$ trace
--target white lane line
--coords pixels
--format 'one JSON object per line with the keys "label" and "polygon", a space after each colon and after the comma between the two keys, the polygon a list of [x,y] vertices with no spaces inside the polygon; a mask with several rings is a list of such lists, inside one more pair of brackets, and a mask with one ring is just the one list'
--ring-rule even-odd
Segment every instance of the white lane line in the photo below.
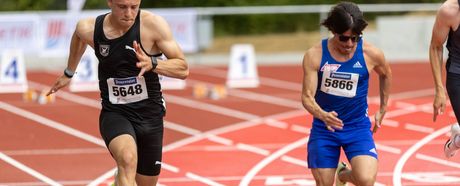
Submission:
{"label": "white lane line", "polygon": [[208,135],[206,135],[209,140],[217,143],[223,144],[227,146],[231,146],[235,143],[232,140],[218,136],[210,134]]}
{"label": "white lane line", "polygon": [[396,127],[394,128],[399,127],[399,122],[394,120],[384,118],[383,122],[382,123],[383,126]]}
{"label": "white lane line", "polygon": [[162,169],[163,169],[167,170],[171,172],[178,173],[180,172],[180,169],[179,168],[166,163],[162,162],[162,166],[161,164]]}
{"label": "white lane line", "polygon": [[172,95],[165,95],[166,100],[170,102],[173,102],[180,105],[206,111],[228,116],[245,120],[250,120],[254,119],[259,118],[259,116],[245,112],[243,112],[236,110],[223,107],[210,104],[192,100]]}
{"label": "white lane line", "polygon": [[434,128],[427,127],[419,125],[408,123],[405,124],[405,129],[419,132],[426,133],[430,133],[434,132]]}
{"label": "white lane line", "polygon": [[378,144],[376,142],[376,147],[378,151],[382,151],[389,152],[395,154],[401,154],[401,149],[392,147],[386,145]]}
{"label": "white lane line", "polygon": [[249,184],[257,174],[260,171],[265,167],[275,160],[282,156],[288,152],[296,148],[305,144],[308,140],[308,138],[303,138],[301,139],[296,141],[286,146],[271,154],[265,158],[257,164],[250,170],[248,171],[241,181],[239,185],[240,186],[245,186],[249,185]]}
{"label": "white lane line", "polygon": [[292,126],[291,124],[291,129],[292,131],[304,134],[308,134],[310,133],[310,129],[309,127],[305,127],[301,125],[293,124]]}
{"label": "white lane line", "polygon": [[164,127],[169,129],[177,131],[190,135],[198,135],[202,133],[201,131],[195,129],[182,125],[168,121],[164,121]]}
{"label": "white lane line", "polygon": [[404,153],[397,162],[393,171],[393,185],[396,186],[402,186],[401,179],[403,166],[404,166],[409,158],[420,148],[439,136],[443,135],[444,134],[450,130],[451,125],[442,128],[430,134],[424,138],[420,140],[404,152]]}
{"label": "white lane line", "polygon": [[[238,89],[229,89],[228,93],[230,95],[244,99],[271,104],[271,105],[275,105],[292,108],[301,109],[303,108],[302,104],[298,101],[290,99],[282,98],[269,95],[265,94],[262,94],[244,90]],[[188,80],[188,81],[192,86],[195,84],[204,84],[208,86],[212,86],[212,84],[206,82],[194,80]]]}
{"label": "white lane line", "polygon": [[232,124],[205,132],[201,135],[193,136],[176,141],[165,146],[163,151],[171,151],[173,150],[192,143],[206,138],[209,134],[216,135],[223,134],[236,131],[255,126],[262,125],[264,120],[266,119],[270,119],[271,118],[276,120],[280,120],[284,118],[290,118],[298,116],[306,113],[306,111],[304,110],[293,110],[295,111],[290,111],[278,114],[255,119],[246,121],[244,121]]}
{"label": "white lane line", "polygon": [[281,161],[282,160],[289,163],[296,165],[298,165],[306,168],[308,165],[308,163],[306,161],[291,157],[292,156],[290,156],[285,155],[281,157]]}
{"label": "white lane line", "polygon": [[251,152],[265,156],[269,155],[270,153],[269,151],[255,146],[241,143],[235,144],[237,145],[235,146],[239,149]]}
{"label": "white lane line", "polygon": [[400,110],[389,111],[385,116],[385,118],[390,118],[399,116],[406,115],[417,112],[423,110],[420,108],[422,108],[427,105],[431,105],[433,103],[428,103],[424,104],[412,107],[399,109]]}
{"label": "white lane line", "polygon": [[279,120],[269,119],[265,119],[264,121],[266,124],[267,125],[278,128],[283,129],[287,129],[289,124],[285,122],[277,121]]}
{"label": "white lane line", "polygon": [[[408,97],[414,97],[414,92],[413,94],[412,92],[406,95],[410,96]],[[188,144],[186,143],[177,143],[175,144],[179,146],[174,147],[176,148],[181,145],[178,144]],[[423,94],[419,94],[417,95],[415,93],[415,97],[416,96],[419,96]],[[255,122],[253,121],[258,119],[256,119],[255,119],[252,121],[250,122]],[[393,98],[397,96],[392,96]],[[399,97],[403,97],[405,96],[401,96]],[[191,138],[195,137],[197,136],[194,136]],[[194,141],[196,140],[192,140],[190,141]],[[433,93],[428,94],[430,95]],[[180,104],[179,102],[178,104]],[[399,114],[401,114],[400,112]],[[182,142],[184,142],[183,140]],[[174,149],[173,147],[172,149]]]}
{"label": "white lane line", "polygon": [[61,186],[61,184],[47,177],[42,174],[23,164],[6,155],[1,152],[0,153],[0,159],[1,159],[11,165],[21,170],[38,179],[50,185],[55,186]]}
{"label": "white lane line", "polygon": [[[263,77],[259,77],[260,81],[261,84],[267,86],[275,87],[276,88],[280,88],[288,90],[301,91],[302,85],[299,83],[294,83],[289,81],[285,81],[271,78]],[[217,77],[222,78],[226,78],[227,71],[214,68],[206,68],[205,72],[203,71],[197,71],[196,73],[204,74],[205,75]]]}
{"label": "white lane line", "polygon": [[87,186],[97,186],[99,185],[113,176],[114,176],[117,170],[117,168],[116,167],[108,171],[104,174],[99,177],[88,184]]}
{"label": "white lane line", "polygon": [[189,178],[200,182],[211,186],[224,186],[224,185],[211,180],[201,176],[188,172],[184,175]]}
{"label": "white lane line", "polygon": [[11,113],[18,115],[36,122],[49,127],[60,131],[83,140],[87,141],[100,146],[105,147],[105,142],[101,139],[88,134],[67,126],[63,124],[49,119],[28,111],[22,109],[11,105],[0,101],[0,109],[2,109]]}
{"label": "white lane line", "polygon": [[102,153],[106,154],[108,149],[104,148],[63,148],[61,149],[44,149],[24,150],[7,150],[3,151],[4,154],[10,156],[14,156],[27,155],[25,156],[34,155],[54,155],[75,154],[97,154]]}
{"label": "white lane line", "polygon": [[419,153],[417,153],[415,157],[419,159],[435,163],[455,168],[460,169],[460,164],[456,162],[450,161],[443,159],[438,158],[431,156],[426,155]]}
{"label": "white lane line", "polygon": [[[72,102],[87,106],[95,108],[101,108],[101,101],[81,96],[71,93],[61,90],[60,90],[56,93],[56,97],[60,97],[62,99]],[[34,82],[30,81],[28,81],[28,85],[35,88],[47,90],[50,88],[49,86]]]}

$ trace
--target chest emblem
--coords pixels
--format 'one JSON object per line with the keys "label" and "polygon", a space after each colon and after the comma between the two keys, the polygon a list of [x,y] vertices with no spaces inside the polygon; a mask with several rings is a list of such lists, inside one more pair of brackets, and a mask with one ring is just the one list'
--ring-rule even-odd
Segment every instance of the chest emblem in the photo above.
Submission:
{"label": "chest emblem", "polygon": [[320,70],[320,71],[324,72],[325,71],[329,71],[333,72],[337,71],[338,67],[339,69],[341,65],[339,64],[329,64],[327,61]]}
{"label": "chest emblem", "polygon": [[99,45],[99,51],[102,56],[107,57],[109,55],[110,45]]}

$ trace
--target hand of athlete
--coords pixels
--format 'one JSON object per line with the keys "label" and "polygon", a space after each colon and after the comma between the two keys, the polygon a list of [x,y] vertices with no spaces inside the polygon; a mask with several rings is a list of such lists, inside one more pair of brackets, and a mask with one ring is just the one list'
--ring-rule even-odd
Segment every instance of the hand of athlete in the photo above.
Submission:
{"label": "hand of athlete", "polygon": [[435,122],[439,114],[443,114],[445,110],[446,104],[446,98],[445,93],[441,92],[443,93],[436,93],[433,104],[433,122]]}
{"label": "hand of athlete", "polygon": [[342,130],[343,128],[343,121],[338,118],[338,114],[334,111],[330,111],[332,112],[327,112],[323,115],[322,120],[325,124],[328,130],[334,132],[335,132],[336,129]]}
{"label": "hand of athlete", "polygon": [[63,87],[65,87],[68,83],[69,85],[69,83],[71,79],[63,75],[61,75],[56,81],[54,84],[47,93],[46,96],[48,96],[52,94],[57,92],[57,91]]}
{"label": "hand of athlete", "polygon": [[148,55],[147,56],[141,48],[139,44],[135,41],[133,41],[133,48],[134,48],[136,52],[136,56],[139,61],[139,62],[135,63],[138,68],[141,68],[139,75],[138,73],[138,77],[144,76],[143,75],[144,73],[149,71],[152,70],[153,67],[151,59]]}
{"label": "hand of athlete", "polygon": [[380,109],[375,115],[375,123],[373,129],[373,133],[376,133],[377,131],[381,126],[382,121],[386,112],[386,110],[382,109]]}

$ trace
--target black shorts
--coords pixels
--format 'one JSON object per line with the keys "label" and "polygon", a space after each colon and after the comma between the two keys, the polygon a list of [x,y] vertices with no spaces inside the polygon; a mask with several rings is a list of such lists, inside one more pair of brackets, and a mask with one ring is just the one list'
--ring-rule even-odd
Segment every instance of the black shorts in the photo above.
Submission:
{"label": "black shorts", "polygon": [[457,122],[460,118],[460,74],[453,73],[447,72],[446,81],[446,89],[448,93],[449,98],[454,112],[457,119]]}
{"label": "black shorts", "polygon": [[104,140],[107,147],[111,140],[120,135],[125,134],[129,134],[135,139],[138,151],[138,156],[137,173],[149,176],[155,176],[160,174],[162,155],[163,124],[163,114],[160,115],[151,119],[140,122],[131,121],[121,113],[102,110],[100,114],[99,122],[100,132]]}

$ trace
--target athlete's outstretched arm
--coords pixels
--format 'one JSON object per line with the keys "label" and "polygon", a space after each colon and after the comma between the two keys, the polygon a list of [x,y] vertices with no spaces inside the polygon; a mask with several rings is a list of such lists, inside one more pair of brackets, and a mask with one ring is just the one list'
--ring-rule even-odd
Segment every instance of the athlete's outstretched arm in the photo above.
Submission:
{"label": "athlete's outstretched arm", "polygon": [[431,65],[432,73],[434,79],[435,87],[435,97],[433,103],[433,121],[436,121],[438,114],[443,114],[446,106],[446,95],[442,81],[442,75],[443,53],[443,46],[448,36],[451,26],[450,20],[454,20],[458,10],[451,10],[453,9],[445,4],[438,10],[433,28],[431,41],[429,49],[429,56]]}
{"label": "athlete's outstretched arm", "polygon": [[[189,72],[188,69],[188,65],[185,60],[185,57],[181,49],[175,40],[174,40],[172,32],[166,20],[160,16],[152,15],[154,14],[143,17],[146,21],[145,20],[145,24],[149,31],[151,30],[152,34],[156,34],[154,42],[159,51],[161,51],[167,58],[167,60],[162,60],[158,59],[158,64],[154,70],[157,73],[166,76],[175,78],[184,79],[188,76]],[[142,51],[139,47],[135,45],[134,48],[136,49],[137,57],[140,61],[137,65],[141,70],[140,77],[144,72],[152,69],[151,64],[151,59],[146,56],[147,55],[142,55]]]}
{"label": "athlete's outstretched arm", "polygon": [[370,48],[367,53],[371,58],[371,59],[375,65],[374,69],[378,75],[379,77],[379,84],[380,102],[380,106],[379,110],[375,115],[375,124],[373,130],[374,134],[381,126],[382,121],[386,112],[387,107],[389,98],[392,79],[392,74],[391,69],[389,64],[385,59],[383,52],[379,49],[374,47],[369,46]]}
{"label": "athlete's outstretched arm", "polygon": [[[77,24],[76,28],[73,34],[71,39],[69,55],[68,60],[67,67],[66,69],[72,72],[75,72],[79,62],[80,62],[81,58],[89,42],[92,47],[92,36],[94,25],[94,19],[86,19],[84,20],[80,20]],[[54,84],[50,89],[47,94],[48,95],[56,92],[60,89],[65,86],[69,83],[71,79],[63,74],[58,78]]]}
{"label": "athlete's outstretched arm", "polygon": [[317,73],[320,65],[319,62],[315,62],[313,58],[314,55],[317,55],[318,51],[314,51],[314,48],[306,52],[304,56],[303,63],[303,70],[304,74],[303,76],[302,91],[302,95],[301,97],[304,108],[315,117],[323,121],[326,125],[328,130],[333,131],[336,129],[342,129],[343,125],[342,121],[337,117],[339,115],[335,111],[327,112],[322,109],[317,103],[314,98],[316,93],[318,77],[317,78]]}

